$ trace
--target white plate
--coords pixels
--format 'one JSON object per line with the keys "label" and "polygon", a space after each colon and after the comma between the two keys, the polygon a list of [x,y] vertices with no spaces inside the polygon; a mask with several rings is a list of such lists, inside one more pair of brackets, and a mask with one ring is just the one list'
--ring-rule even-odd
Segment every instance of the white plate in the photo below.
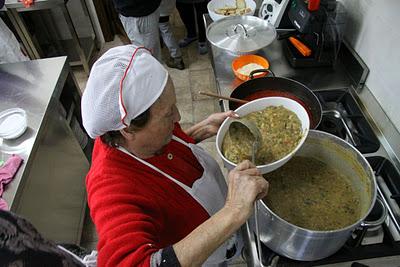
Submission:
{"label": "white plate", "polygon": [[[213,21],[217,21],[218,20],[229,16],[222,15],[215,13],[215,10],[219,8],[223,8],[227,6],[231,6],[232,7],[236,6],[236,0],[211,0],[207,5],[208,11],[210,16]],[[256,7],[256,2],[252,0],[245,0],[247,9],[248,7],[251,10],[243,15],[254,15],[254,14]]]}
{"label": "white plate", "polygon": [[11,108],[0,113],[0,138],[7,139],[13,139],[17,138],[23,134],[26,131],[27,127],[27,121],[26,114],[25,110],[24,110],[20,108]]}

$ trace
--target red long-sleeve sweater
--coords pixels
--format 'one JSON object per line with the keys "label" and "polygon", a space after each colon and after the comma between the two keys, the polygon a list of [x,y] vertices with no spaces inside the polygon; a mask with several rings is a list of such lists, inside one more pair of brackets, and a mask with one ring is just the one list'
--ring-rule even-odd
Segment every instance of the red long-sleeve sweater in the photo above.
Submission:
{"label": "red long-sleeve sweater", "polygon": [[[150,258],[152,253],[173,244],[182,239],[200,224],[210,217],[197,201],[192,198],[184,189],[161,174],[144,165],[128,155],[103,143],[100,139],[96,139],[94,148],[91,167],[86,179],[89,209],[99,237],[97,248],[99,253],[98,258],[98,266],[150,266]],[[146,160],[183,183],[189,186],[202,175],[203,169],[188,147],[172,140],[167,146],[163,154]],[[194,142],[191,138],[184,134],[177,123],[174,131],[175,135],[188,142]],[[172,159],[167,158],[168,153],[173,155]]]}

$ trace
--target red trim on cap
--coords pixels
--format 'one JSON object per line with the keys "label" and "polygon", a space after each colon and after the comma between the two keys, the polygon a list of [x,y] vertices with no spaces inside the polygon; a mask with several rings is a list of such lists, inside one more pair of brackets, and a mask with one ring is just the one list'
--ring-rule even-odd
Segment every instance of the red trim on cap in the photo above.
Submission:
{"label": "red trim on cap", "polygon": [[121,119],[121,121],[126,127],[130,126],[124,122],[126,121],[124,121],[127,115],[127,113],[126,108],[124,104],[122,95],[123,85],[124,80],[126,76],[131,65],[133,59],[139,49],[144,49],[150,52],[151,53],[148,49],[142,46],[141,47],[137,47],[134,51],[132,56],[126,69],[124,72],[123,76],[120,81],[120,88],[119,92],[120,102],[122,106],[124,113],[124,114]]}

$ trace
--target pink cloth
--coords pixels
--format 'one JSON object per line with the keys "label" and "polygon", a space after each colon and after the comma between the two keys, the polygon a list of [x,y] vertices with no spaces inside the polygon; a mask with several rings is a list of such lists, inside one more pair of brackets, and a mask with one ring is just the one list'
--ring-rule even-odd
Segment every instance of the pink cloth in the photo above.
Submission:
{"label": "pink cloth", "polygon": [[4,210],[8,210],[8,205],[5,201],[5,200],[1,198],[2,194],[3,194],[5,185],[6,185],[11,182],[22,163],[23,159],[17,155],[12,155],[7,161],[0,169],[0,209]]}

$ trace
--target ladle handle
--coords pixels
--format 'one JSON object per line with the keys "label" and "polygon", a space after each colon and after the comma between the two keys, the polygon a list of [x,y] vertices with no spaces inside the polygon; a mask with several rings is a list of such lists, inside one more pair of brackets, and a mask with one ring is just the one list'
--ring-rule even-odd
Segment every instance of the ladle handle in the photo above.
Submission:
{"label": "ladle handle", "polygon": [[[260,200],[256,200],[254,204],[254,211],[256,234],[257,250],[257,254],[259,259],[260,265],[261,266],[263,267],[262,258],[262,253],[260,237],[260,233],[259,229],[258,218],[259,204]],[[255,161],[256,155],[256,142],[254,142],[252,148],[252,163],[256,165],[256,159]]]}
{"label": "ladle handle", "polygon": [[208,96],[221,99],[227,100],[238,103],[243,104],[245,104],[249,102],[250,101],[234,98],[228,97],[212,93],[201,91],[199,91],[199,94]]}
{"label": "ladle handle", "polygon": [[264,266],[262,262],[262,251],[261,247],[260,234],[258,220],[258,213],[259,201],[261,200],[256,200],[254,204],[255,224],[256,235],[257,249],[257,253],[259,261],[261,267],[265,267]]}

